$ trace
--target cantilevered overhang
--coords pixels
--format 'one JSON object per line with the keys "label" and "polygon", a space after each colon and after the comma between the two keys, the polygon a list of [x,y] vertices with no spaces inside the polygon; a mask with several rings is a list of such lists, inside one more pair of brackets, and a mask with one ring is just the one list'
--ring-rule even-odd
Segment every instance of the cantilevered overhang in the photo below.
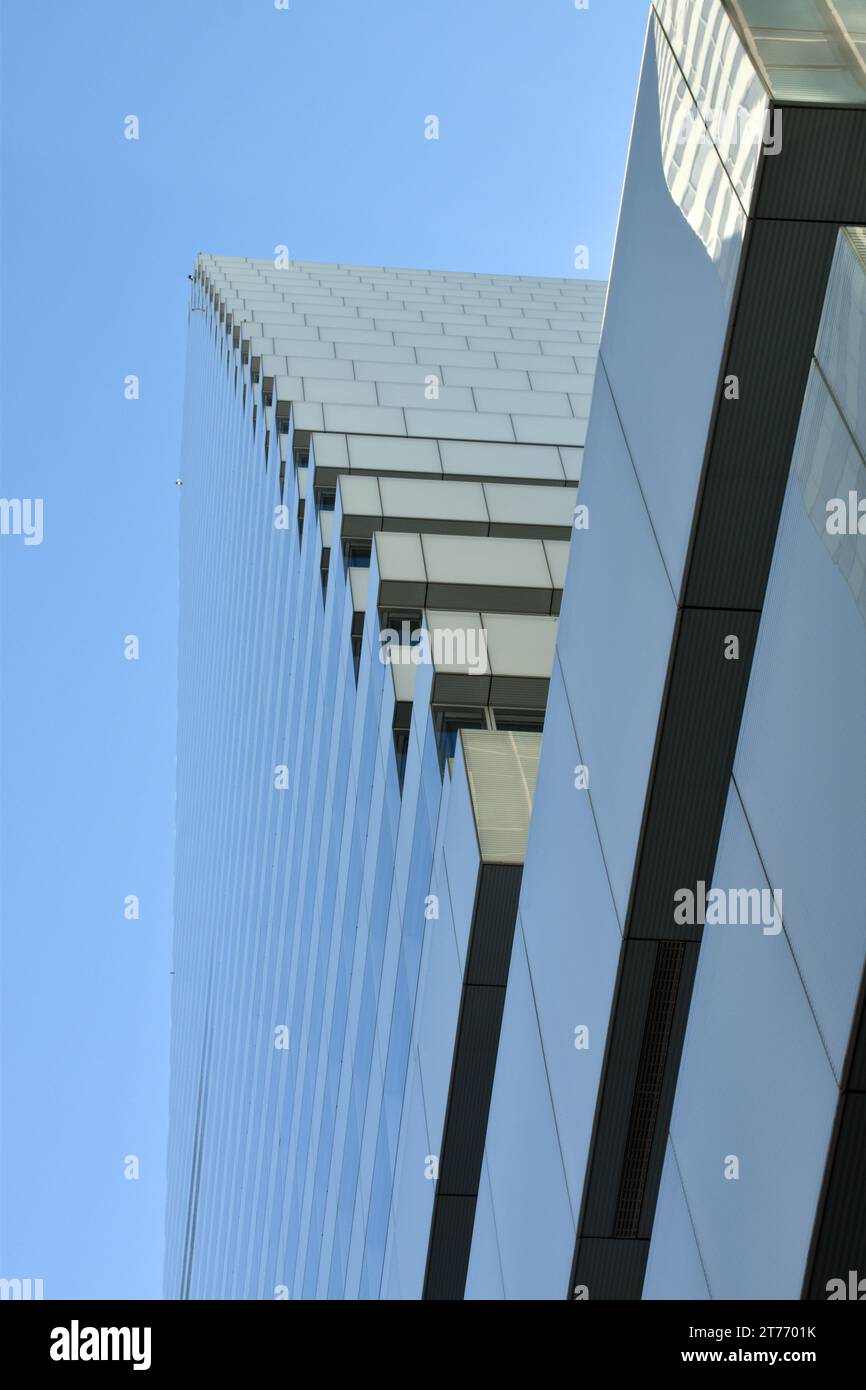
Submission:
{"label": "cantilevered overhang", "polygon": [[377,602],[380,608],[487,610],[492,612],[554,615],[559,611],[568,552],[568,543],[520,538],[377,532],[374,537],[379,585]]}
{"label": "cantilevered overhang", "polygon": [[[730,263],[721,219],[697,214],[684,174],[687,157],[700,167],[699,143],[684,152],[667,143],[669,192],[725,275],[733,265],[736,278],[685,561],[675,582],[677,609],[630,891],[567,1296],[576,1299],[640,1299],[702,928],[674,923],[675,892],[684,884],[711,883],[772,556],[833,255],[841,225],[866,222],[866,108],[856,105],[793,104],[756,90],[755,71],[717,0],[658,0],[650,24],[647,65],[667,43],[675,56],[653,97],[670,119],[678,83],[707,123],[702,139],[712,142],[711,109],[751,95],[752,113],[768,117],[768,131],[780,113],[781,140],[775,149],[757,143],[752,163],[737,149],[715,147],[746,216],[741,254]],[[839,1268],[864,1266],[866,1252],[859,1194],[866,1174],[866,1128],[859,1100],[848,1109],[852,1119],[837,1144],[840,1179],[829,1176],[820,1220],[833,1222],[832,1256]],[[646,229],[624,219],[618,236],[645,236]],[[740,659],[724,661],[725,643],[736,637]],[[654,87],[654,73],[645,67],[644,82]],[[605,466],[589,452],[588,468]],[[616,295],[617,255],[610,296]],[[863,1077],[855,1059],[850,1074]],[[637,352],[630,370],[641,371]]]}

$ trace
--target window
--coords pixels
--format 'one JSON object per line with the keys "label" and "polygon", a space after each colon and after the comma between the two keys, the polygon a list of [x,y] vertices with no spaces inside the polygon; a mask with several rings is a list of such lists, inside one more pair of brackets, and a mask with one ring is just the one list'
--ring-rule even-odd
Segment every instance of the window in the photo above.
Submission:
{"label": "window", "polygon": [[542,733],[544,724],[545,716],[545,710],[522,709],[518,710],[496,708],[492,711],[494,728],[498,731],[505,732],[522,732]]}
{"label": "window", "polygon": [[421,610],[395,609],[383,609],[380,614],[380,628],[383,633],[392,632],[397,634],[397,646],[416,646],[420,643],[423,617]]}
{"label": "window", "polygon": [[412,709],[412,703],[401,701],[396,703],[392,726],[399,789],[402,796],[409,745]]}
{"label": "window", "polygon": [[357,688],[363,640],[364,619],[365,615],[361,611],[353,613],[351,632],[351,644],[355,684]]}
{"label": "window", "polygon": [[371,556],[372,548],[370,543],[347,542],[344,551],[346,568],[369,568],[371,563]]}
{"label": "window", "polygon": [[323,606],[324,606],[326,598],[330,557],[330,548],[323,548],[321,553],[320,572],[321,576],[322,596]]}
{"label": "window", "polygon": [[484,708],[467,708],[465,709],[436,709],[433,713],[441,773],[444,773],[445,763],[455,756],[458,736],[460,728],[481,729],[489,728]]}

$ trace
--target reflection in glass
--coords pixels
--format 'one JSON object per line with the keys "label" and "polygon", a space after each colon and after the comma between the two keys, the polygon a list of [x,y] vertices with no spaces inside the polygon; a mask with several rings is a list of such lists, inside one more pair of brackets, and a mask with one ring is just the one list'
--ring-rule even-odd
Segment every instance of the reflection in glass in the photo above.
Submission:
{"label": "reflection in glass", "polygon": [[863,0],[726,0],[726,8],[740,27],[754,59],[773,96],[777,99],[818,104],[866,105],[866,5]]}
{"label": "reflection in glass", "polygon": [[656,0],[655,8],[664,31],[679,64],[698,109],[746,211],[750,208],[761,149],[766,140],[771,149],[776,138],[776,121],[767,124],[769,101],[766,88],[738,31],[719,0]]}
{"label": "reflection in glass", "polygon": [[820,377],[818,370],[813,366],[805,401],[793,468],[811,523],[846,580],[862,617],[866,622],[866,535],[859,530],[858,504],[866,495],[866,466]]}
{"label": "reflection in glass", "polygon": [[862,228],[847,228],[840,232],[831,270],[815,355],[821,371],[842,415],[862,454],[866,459],[866,231]]}
{"label": "reflection in glass", "polygon": [[727,302],[731,299],[740,255],[742,210],[705,124],[690,114],[696,110],[678,64],[660,28],[655,26],[661,153],[665,180],[674,203],[703,244],[719,275]]}

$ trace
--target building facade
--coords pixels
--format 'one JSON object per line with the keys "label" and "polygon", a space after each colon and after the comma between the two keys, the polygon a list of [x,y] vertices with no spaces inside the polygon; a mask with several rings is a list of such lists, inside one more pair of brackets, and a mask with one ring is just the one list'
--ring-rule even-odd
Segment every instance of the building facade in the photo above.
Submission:
{"label": "building facade", "polygon": [[176,902],[166,1296],[193,1298],[449,1298],[463,1295],[520,879],[593,381],[604,286],[589,283],[198,257],[190,316],[182,490]]}
{"label": "building facade", "polygon": [[478,1297],[604,1299],[825,1299],[866,1273],[863,979],[866,948],[866,637],[862,594],[866,569],[866,259],[866,6],[658,0],[649,20],[580,490],[590,525],[573,536],[525,864],[467,1288]]}
{"label": "building facade", "polygon": [[656,0],[650,12],[609,291],[598,284],[198,257],[192,294],[183,469],[177,891],[166,1293],[169,1297],[459,1299],[820,1299],[866,1295],[866,1025],[863,1018],[866,918],[866,3],[862,0]]}

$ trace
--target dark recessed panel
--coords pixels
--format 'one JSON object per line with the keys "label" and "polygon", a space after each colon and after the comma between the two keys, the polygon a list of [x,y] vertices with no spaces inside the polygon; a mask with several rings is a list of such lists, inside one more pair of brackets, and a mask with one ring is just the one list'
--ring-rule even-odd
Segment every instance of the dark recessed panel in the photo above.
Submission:
{"label": "dark recessed panel", "polygon": [[667,694],[626,930],[629,937],[701,940],[701,924],[675,921],[678,891],[687,889],[697,894],[699,882],[710,887],[759,622],[759,614],[708,610],[683,610],[679,624]]}
{"label": "dark recessed panel", "polygon": [[490,704],[517,709],[546,709],[549,686],[549,679],[545,677],[526,677],[499,675],[493,674],[491,681]]}
{"label": "dark recessed panel", "polygon": [[584,1193],[581,1227],[582,1234],[601,1237],[613,1235],[625,1150],[658,947],[658,942],[626,940],[623,944],[619,973],[613,1006]]}
{"label": "dark recessed panel", "polygon": [[484,707],[490,703],[490,695],[491,681],[488,675],[471,675],[464,673],[441,672],[434,674],[430,704],[440,704]]}
{"label": "dark recessed panel", "polygon": [[799,219],[844,224],[866,223],[866,110],[828,108],[776,107],[775,120],[781,119],[781,149],[777,155],[763,157],[756,212],[759,218]]}
{"label": "dark recessed panel", "polygon": [[[479,875],[470,934],[443,1133],[428,1253],[428,1272],[423,1298],[462,1298],[470,1254],[475,1203],[480,1180],[505,997],[522,877],[522,865],[483,864]],[[471,1208],[452,1205],[471,1202]]]}
{"label": "dark recessed panel", "polygon": [[449,583],[435,581],[428,584],[426,608],[450,611],[480,611],[546,615],[550,613],[551,590],[542,588],[512,587],[494,585]]}
{"label": "dark recessed panel", "polygon": [[646,1174],[638,1235],[648,1239],[651,1235],[674,1102],[700,947],[698,943],[684,942],[677,994],[673,1015],[651,1153]]}
{"label": "dark recessed panel", "polygon": [[691,542],[690,562],[684,582],[685,606],[760,609],[763,602],[779,518],[838,231],[833,225],[785,222],[757,223],[752,227],[723,381],[735,376],[738,386],[721,387],[718,411]]}
{"label": "dark recessed panel", "polygon": [[453,1196],[439,1195],[436,1200],[422,1298],[432,1301],[463,1301],[470,1254],[477,1198],[473,1196]]}
{"label": "dark recessed panel", "polygon": [[465,969],[465,984],[505,987],[507,983],[523,869],[522,865],[482,864]]}
{"label": "dark recessed panel", "polygon": [[853,1022],[845,1090],[857,1092],[866,1092],[866,974],[864,974]]}
{"label": "dark recessed panel", "polygon": [[[843,1100],[835,1149],[815,1243],[815,1254],[806,1280],[805,1299],[822,1301],[828,1298],[828,1284],[830,1280],[842,1279],[848,1285],[852,1270],[862,1280],[866,1281],[866,1095],[849,1092]],[[866,1282],[861,1292],[866,1302]]]}
{"label": "dark recessed panel", "polygon": [[453,1065],[436,1194],[449,1195],[477,1194],[480,1176],[505,995],[504,988],[473,985],[464,989]]}
{"label": "dark recessed panel", "polygon": [[[589,1302],[603,1300],[639,1300],[642,1294],[649,1244],[647,1240],[629,1240],[582,1238],[578,1245],[574,1276],[569,1296],[574,1302],[586,1298]],[[585,1289],[586,1294],[576,1292]]]}

